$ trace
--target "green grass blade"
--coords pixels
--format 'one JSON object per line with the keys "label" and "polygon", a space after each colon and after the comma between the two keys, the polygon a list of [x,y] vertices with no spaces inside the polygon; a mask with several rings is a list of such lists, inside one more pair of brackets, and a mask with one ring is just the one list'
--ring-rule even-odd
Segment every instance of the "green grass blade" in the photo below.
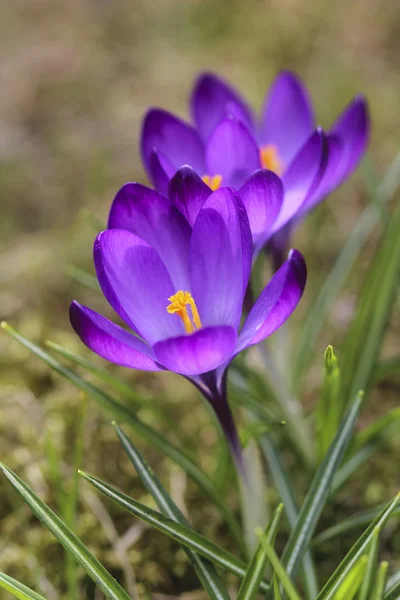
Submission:
{"label": "green grass blade", "polygon": [[328,346],[326,350],[324,358],[325,366],[325,376],[322,394],[316,409],[318,452],[320,462],[325,455],[335,435],[339,425],[342,414],[343,403],[341,402],[340,383],[340,371],[337,359],[334,353],[332,346]]}
{"label": "green grass blade", "polygon": [[[164,515],[172,520],[183,524],[190,528],[189,524],[180,510],[173,501],[155,474],[149,467],[141,454],[125,434],[120,427],[115,426],[117,434],[128,456],[146,489],[151,495]],[[207,592],[210,598],[229,600],[229,595],[223,583],[212,565],[190,549],[185,546],[184,547],[190,561],[204,588]]]}
{"label": "green grass blade", "polygon": [[381,243],[367,276],[360,296],[358,310],[349,328],[344,346],[342,376],[343,393],[346,398],[351,398],[357,389],[367,389],[373,377],[373,373],[394,298],[397,293],[400,274],[400,205],[391,217],[382,235]]}
{"label": "green grass blade", "polygon": [[365,570],[368,560],[368,556],[362,556],[341,584],[335,595],[335,600],[353,600],[353,599],[359,590],[362,583]]}
{"label": "green grass blade", "polygon": [[282,596],[280,591],[279,582],[277,577],[274,573],[273,582],[274,600],[282,600]]}
{"label": "green grass blade", "polygon": [[267,541],[264,537],[261,541],[264,547],[264,550],[271,565],[277,577],[280,581],[284,589],[290,600],[301,600],[301,599],[292,582],[288,574],[283,565],[276,554],[273,548]]}
{"label": "green grass blade", "polygon": [[274,512],[272,516],[271,520],[262,536],[258,546],[253,555],[241,585],[237,596],[237,600],[252,600],[258,595],[259,587],[264,575],[268,559],[262,540],[265,538],[268,544],[273,545],[275,540],[280,521],[282,514],[283,506],[281,503]]}
{"label": "green grass blade", "polygon": [[367,600],[371,597],[371,592],[374,586],[377,569],[378,554],[380,529],[377,527],[373,532],[372,538],[369,550],[368,560],[364,576],[362,582],[359,595],[357,600]]}
{"label": "green grass blade", "polygon": [[148,406],[150,404],[138,394],[134,392],[131,387],[110,373],[106,369],[93,364],[90,360],[75,354],[60,345],[48,340],[46,342],[46,346],[77,365],[82,367],[99,378],[106,383],[114,388],[122,397],[135,403],[140,408]]}
{"label": "green grass blade", "polygon": [[395,357],[393,358],[387,359],[380,362],[375,368],[372,375],[372,384],[378,384],[388,379],[395,378],[393,377],[399,378],[400,370],[400,357]]}
{"label": "green grass blade", "polygon": [[381,417],[373,421],[372,424],[366,427],[354,436],[350,449],[351,453],[355,453],[359,449],[360,449],[368,443],[378,440],[387,438],[387,433],[391,428],[393,423],[395,423],[397,431],[400,432],[400,407],[396,407],[385,414]]}
{"label": "green grass blade", "polygon": [[392,586],[387,590],[384,596],[384,600],[399,600],[400,598],[400,580],[399,580]]}
{"label": "green grass blade", "polygon": [[316,600],[334,600],[336,591],[359,559],[365,552],[371,542],[374,531],[377,527],[381,530],[384,526],[399,503],[400,499],[400,492],[381,512],[364,532],[350,550],[318,595]]}
{"label": "green grass blade", "polygon": [[85,380],[73,371],[63,365],[37,345],[27,339],[4,321],[1,325],[5,332],[24,346],[51,368],[94,399],[97,403],[110,412],[113,418],[126,423],[140,436],[148,442],[151,446],[155,447],[181,467],[199,486],[210,498],[219,509],[230,527],[235,538],[241,539],[240,530],[235,517],[220,495],[218,489],[207,475],[199,469],[193,460],[182,451],[172,444],[161,434],[143,422],[127,407],[120,403],[97,387]]}
{"label": "green grass blade", "polygon": [[[246,563],[229,552],[219,547],[208,539],[189,528],[181,523],[174,522],[157,511],[153,510],[139,502],[120,492],[108,484],[95,477],[83,472],[79,473],[97,489],[114,502],[135,516],[146,522],[159,531],[167,535],[181,544],[186,546],[204,557],[217,566],[233,574],[242,579],[246,573],[247,567]],[[266,592],[269,588],[269,584],[266,581],[262,581],[259,588]]]}
{"label": "green grass blade", "polygon": [[46,600],[43,596],[35,592],[23,584],[9,576],[4,573],[0,573],[0,588],[4,589],[15,597],[19,600]]}
{"label": "green grass blade", "polygon": [[72,554],[77,562],[82,566],[85,571],[110,600],[130,600],[129,596],[104,567],[84,545],[81,541],[49,507],[13,472],[4,465],[0,463],[0,469],[13,487],[20,495],[24,501],[35,515],[54,536],[67,552]]}
{"label": "green grass blade", "polygon": [[[276,450],[271,438],[265,434],[260,441],[260,446],[266,460],[279,497],[283,503],[285,512],[292,530],[295,526],[298,518],[298,511],[286,470],[282,462],[279,454]],[[302,570],[304,577],[304,586],[308,600],[314,600],[318,592],[318,584],[314,565],[311,552],[307,551],[302,560]]]}
{"label": "green grass blade", "polygon": [[96,276],[83,270],[75,265],[69,265],[67,268],[67,274],[74,280],[82,284],[91,289],[100,292],[100,287]]}
{"label": "green grass blade", "polygon": [[339,466],[345,451],[350,442],[353,431],[363,399],[363,394],[359,393],[341,423],[338,431],[323,461],[316,472],[306,497],[301,508],[296,525],[292,531],[282,556],[282,561],[289,576],[293,577],[296,572],[298,564],[311,539],[321,513],[327,500],[334,476]]}
{"label": "green grass blade", "polygon": [[[378,507],[369,510],[363,511],[321,532],[314,537],[312,541],[312,546],[318,546],[332,539],[332,538],[340,536],[356,528],[370,524],[381,512],[385,505],[379,505]],[[391,517],[395,517],[400,516],[400,508],[396,508],[391,514]]]}
{"label": "green grass blade", "polygon": [[334,265],[304,321],[299,338],[296,344],[296,354],[294,358],[294,382],[297,389],[312,359],[316,345],[316,341],[333,306],[337,297],[349,275],[369,235],[382,216],[382,207],[388,202],[395,192],[400,182],[400,155],[399,153],[387,171],[378,189],[379,201],[367,206],[360,217],[343,247]]}
{"label": "green grass blade", "polygon": [[371,600],[383,600],[384,596],[385,585],[388,567],[388,562],[384,561],[380,564],[378,572],[376,584],[372,597],[371,595]]}

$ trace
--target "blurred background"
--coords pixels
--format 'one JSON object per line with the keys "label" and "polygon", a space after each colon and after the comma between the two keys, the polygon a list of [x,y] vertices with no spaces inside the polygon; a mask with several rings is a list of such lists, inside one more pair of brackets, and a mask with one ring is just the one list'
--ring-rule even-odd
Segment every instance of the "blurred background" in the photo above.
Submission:
{"label": "blurred background", "polygon": [[[141,117],[150,105],[161,106],[188,119],[187,102],[194,79],[202,69],[216,71],[239,88],[257,110],[261,105],[266,91],[279,69],[294,69],[311,90],[320,124],[327,128],[356,93],[363,92],[369,100],[373,126],[367,170],[364,166],[309,217],[296,234],[295,245],[304,253],[310,270],[307,294],[290,325],[294,333],[364,207],[369,203],[366,179],[380,178],[399,151],[400,45],[400,6],[393,0],[326,1],[276,0],[152,0],[72,0],[54,3],[49,0],[16,0],[2,4],[0,11],[0,317],[40,344],[50,338],[85,356],[90,355],[71,331],[68,318],[69,301],[74,298],[106,313],[102,296],[86,285],[78,268],[93,274],[91,258],[93,238],[105,225],[110,204],[118,188],[128,180],[146,181],[138,150]],[[72,454],[81,426],[84,443],[83,467],[138,499],[151,504],[121,450],[106,415],[3,334],[0,338],[0,458],[18,473],[56,510],[72,484]],[[132,586],[136,575],[139,593],[194,594],[197,583],[182,551],[166,538],[135,521],[82,485],[76,531],[118,579]],[[0,569],[30,585],[52,600],[65,592],[65,560],[63,550],[29,513],[6,482],[0,481]],[[159,397],[179,424],[172,430],[145,409],[140,414],[177,444],[184,442],[196,454],[200,465],[211,473],[215,467],[216,434],[208,411],[190,386],[171,374],[148,375],[115,369],[150,402]],[[332,342],[340,358],[340,343],[354,311],[357,294],[375,249],[377,230],[365,249],[318,342],[317,356],[308,374],[301,400],[311,409],[321,383],[323,349]],[[398,439],[388,445],[354,477],[353,487],[342,492],[337,515],[374,505],[394,494],[400,445]],[[157,452],[137,441],[177,501],[186,506],[197,529],[233,550],[232,542],[214,508],[207,505],[195,486]],[[364,422],[398,404],[399,385],[389,382],[370,395]],[[350,537],[323,548],[318,556],[322,578],[331,572],[354,539]],[[392,320],[383,351],[389,356],[398,353],[400,325],[397,311]],[[400,547],[389,527],[385,552],[390,560]]]}

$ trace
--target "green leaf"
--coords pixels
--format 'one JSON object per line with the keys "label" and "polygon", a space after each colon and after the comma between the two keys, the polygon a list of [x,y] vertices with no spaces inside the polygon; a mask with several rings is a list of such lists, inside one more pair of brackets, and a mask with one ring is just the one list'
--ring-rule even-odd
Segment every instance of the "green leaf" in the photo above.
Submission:
{"label": "green leaf", "polygon": [[285,591],[291,600],[301,600],[301,599],[292,582],[288,574],[283,565],[279,560],[273,548],[267,541],[265,538],[262,538],[262,543],[269,562],[272,566],[274,572],[280,581]]}
{"label": "green leaf", "polygon": [[400,579],[388,588],[384,596],[384,600],[399,600],[400,598]]}
{"label": "green leaf", "polygon": [[278,579],[276,575],[274,573],[273,582],[274,600],[282,600],[282,596],[280,590]]}
{"label": "green leaf", "polygon": [[268,544],[273,545],[274,543],[282,513],[283,507],[281,503],[274,512],[270,522],[261,538],[258,546],[253,555],[241,585],[237,596],[237,600],[251,600],[257,596],[262,579],[264,575],[267,562],[267,555],[263,543],[264,537]]}
{"label": "green leaf", "polygon": [[380,362],[375,368],[372,375],[372,384],[376,385],[386,380],[391,379],[396,377],[398,380],[400,373],[400,357],[395,357],[393,358],[387,359]]}
{"label": "green leaf", "polygon": [[349,328],[344,347],[342,377],[343,392],[346,398],[351,398],[358,389],[367,389],[373,377],[373,373],[391,309],[398,288],[400,273],[400,205],[392,215],[383,233],[380,245],[367,276],[359,299],[358,310]]}
{"label": "green leaf", "polygon": [[355,596],[361,585],[368,560],[368,556],[361,556],[361,557],[341,584],[335,595],[335,600],[352,600]]}
{"label": "green leaf", "polygon": [[[116,432],[128,456],[146,489],[151,495],[164,515],[172,520],[185,525],[190,528],[189,524],[180,510],[173,501],[157,477],[148,465],[141,454],[124,433],[121,428],[115,425]],[[194,552],[190,548],[184,547],[190,561],[200,581],[210,597],[216,599],[222,599],[229,600],[229,595],[225,587],[212,564],[209,563]]]}
{"label": "green leaf", "polygon": [[[239,578],[243,578],[247,569],[247,564],[229,552],[219,547],[208,539],[189,528],[181,523],[175,522],[156,511],[136,501],[99,479],[84,472],[79,472],[83,477],[96,488],[117,504],[135,516],[148,523],[156,529],[167,535],[181,544],[188,547],[223,569],[234,574]],[[261,581],[260,588],[264,591],[268,590],[270,585],[265,581]]]}
{"label": "green leaf", "polygon": [[326,453],[337,431],[343,411],[343,405],[340,387],[340,371],[337,359],[334,353],[332,346],[328,346],[325,352],[325,379],[322,394],[316,410],[318,448],[318,456],[321,461]]}
{"label": "green leaf", "polygon": [[373,532],[370,546],[369,551],[368,560],[364,576],[362,582],[359,595],[357,600],[368,600],[370,597],[373,586],[374,587],[377,569],[378,552],[379,542],[379,538],[380,530],[378,526]]}
{"label": "green leaf", "polygon": [[[276,450],[272,440],[269,436],[265,435],[260,441],[260,446],[267,462],[269,470],[280,498],[283,503],[285,512],[291,528],[294,528],[298,519],[298,511],[293,494],[293,489],[289,481],[287,472],[282,462],[279,454]],[[302,560],[302,569],[304,576],[304,585],[308,600],[314,600],[318,592],[318,585],[316,577],[315,569],[310,551],[307,551]]]}
{"label": "green leaf", "polygon": [[350,550],[318,595],[316,600],[334,600],[336,592],[342,583],[359,559],[365,552],[371,542],[374,531],[378,526],[381,531],[384,526],[393,512],[397,507],[400,500],[400,492],[381,512],[364,532]]}
{"label": "green leaf", "polygon": [[378,572],[376,584],[372,597],[371,595],[371,600],[382,600],[384,597],[385,583],[387,574],[388,566],[388,562],[384,561],[380,565]]}
{"label": "green leaf", "polygon": [[74,280],[82,284],[91,289],[96,291],[100,291],[100,287],[96,276],[81,269],[73,265],[69,265],[67,268],[67,274]]}
{"label": "green leaf", "polygon": [[18,581],[5,574],[0,572],[0,588],[4,589],[15,597],[19,600],[46,600],[45,598]]}
{"label": "green leaf", "polygon": [[0,462],[0,469],[13,487],[19,494],[35,515],[54,536],[67,552],[72,554],[77,562],[82,566],[85,571],[110,600],[130,600],[128,595],[111,575],[86,547],[81,541],[49,507],[13,472]]}
{"label": "green leaf", "polygon": [[[344,520],[321,532],[314,537],[312,541],[312,546],[318,546],[353,529],[370,524],[381,512],[385,505],[382,504],[373,509],[367,510],[356,514],[348,519]],[[396,508],[391,514],[390,517],[400,516],[400,508]]]}
{"label": "green leaf", "polygon": [[[308,311],[295,348],[296,353],[294,359],[294,381],[297,388],[301,381],[313,357],[317,339],[321,332],[327,317],[335,303],[337,297],[348,277],[370,233],[381,219],[382,211],[379,205],[385,205],[395,192],[399,184],[400,176],[400,153],[392,163],[378,189],[379,202],[368,205],[364,210],[339,254],[333,267],[312,306]],[[362,384],[356,389],[362,389]]]}
{"label": "green leaf", "polygon": [[334,476],[339,466],[345,451],[350,441],[362,402],[363,394],[360,392],[340,424],[339,429],[323,461],[316,472],[306,497],[301,508],[296,525],[292,531],[282,556],[282,561],[289,576],[293,577],[296,572],[298,564],[311,539],[316,526],[329,494]]}
{"label": "green leaf", "polygon": [[182,468],[200,487],[220,510],[236,539],[241,540],[240,528],[232,512],[221,497],[217,488],[208,476],[198,468],[194,461],[182,451],[172,444],[158,432],[143,422],[127,407],[116,400],[111,396],[92,384],[86,381],[73,371],[64,366],[38,346],[27,339],[4,321],[1,325],[5,332],[19,342],[54,370],[93,398],[99,404],[111,413],[115,419],[128,424],[133,430],[153,447],[157,448]]}
{"label": "green leaf", "polygon": [[395,423],[396,425],[395,429],[400,433],[400,407],[396,407],[383,415],[383,416],[375,420],[369,425],[355,435],[350,448],[351,453],[353,454],[367,444],[371,442],[383,440],[387,438],[387,432],[392,428],[392,424]]}
{"label": "green leaf", "polygon": [[106,369],[93,364],[92,362],[85,358],[75,354],[60,345],[48,340],[45,345],[51,349],[77,365],[82,367],[91,373],[92,373],[111,386],[126,399],[131,401],[136,404],[140,408],[149,406],[149,402],[144,399],[138,394],[128,385],[113,375]]}

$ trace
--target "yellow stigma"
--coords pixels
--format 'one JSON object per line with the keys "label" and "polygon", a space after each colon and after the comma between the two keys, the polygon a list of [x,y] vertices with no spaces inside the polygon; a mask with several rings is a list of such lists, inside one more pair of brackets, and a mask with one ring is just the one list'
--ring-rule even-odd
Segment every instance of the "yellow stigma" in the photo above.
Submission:
{"label": "yellow stigma", "polygon": [[283,174],[284,167],[281,160],[279,156],[278,149],[273,145],[268,144],[260,148],[260,158],[263,169],[264,168],[272,171],[279,175]]}
{"label": "yellow stigma", "polygon": [[[176,314],[182,319],[186,333],[192,333],[202,327],[200,317],[194,300],[190,293],[180,290],[167,299],[172,303],[165,308],[169,314]],[[191,311],[191,319],[187,307],[189,304]]]}
{"label": "yellow stigma", "polygon": [[205,174],[202,178],[203,182],[210,187],[213,191],[217,190],[220,186],[222,181],[222,176],[220,175],[216,175],[212,176]]}

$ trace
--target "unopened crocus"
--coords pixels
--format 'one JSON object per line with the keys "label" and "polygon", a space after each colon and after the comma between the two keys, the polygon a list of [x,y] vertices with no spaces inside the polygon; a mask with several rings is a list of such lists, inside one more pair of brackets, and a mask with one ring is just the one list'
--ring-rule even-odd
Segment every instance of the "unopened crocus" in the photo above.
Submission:
{"label": "unopened crocus", "polygon": [[[252,241],[247,214],[240,196],[231,188],[223,187],[204,198],[200,184],[207,187],[183,168],[170,183],[176,203],[155,191],[136,183],[128,183],[118,192],[111,209],[108,229],[97,236],[94,246],[94,261],[99,283],[106,298],[114,310],[129,329],[119,326],[96,312],[76,302],[71,303],[70,316],[72,326],[85,344],[102,357],[116,364],[135,369],[150,371],[170,370],[191,380],[212,405],[231,446],[235,458],[240,467],[240,447],[234,422],[226,397],[226,375],[229,364],[238,353],[269,336],[283,324],[295,309],[302,295],[306,280],[306,265],[299,251],[292,250],[287,260],[263,290],[242,324],[242,306],[250,274],[252,255]],[[190,211],[186,217],[184,207],[190,207]]]}
{"label": "unopened crocus", "polygon": [[368,109],[364,97],[358,96],[351,101],[325,136],[316,126],[314,113],[308,92],[298,77],[290,72],[283,72],[277,76],[265,100],[260,119],[257,119],[244,99],[228,84],[213,74],[202,74],[194,85],[190,103],[193,126],[161,109],[150,109],[144,118],[141,139],[142,157],[148,176],[158,190],[165,194],[170,179],[182,164],[190,165],[213,190],[222,185],[231,185],[238,189],[252,173],[261,168],[271,170],[281,177],[283,185],[285,213],[290,213],[286,228],[280,235],[285,237],[292,226],[355,170],[366,148],[369,131]]}

